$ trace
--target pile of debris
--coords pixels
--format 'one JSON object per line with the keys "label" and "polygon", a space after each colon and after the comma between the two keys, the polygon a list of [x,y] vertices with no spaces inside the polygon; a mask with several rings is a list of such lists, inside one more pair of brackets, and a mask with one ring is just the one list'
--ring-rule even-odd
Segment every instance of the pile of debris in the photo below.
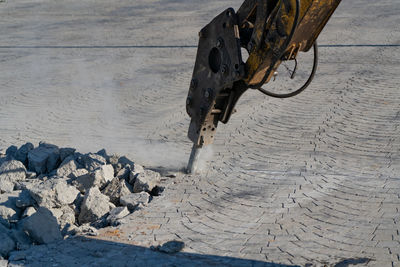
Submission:
{"label": "pile of debris", "polygon": [[154,196],[158,196],[163,188],[159,186],[161,179],[160,173],[145,169],[141,166],[124,157],[114,156],[108,156],[105,150],[94,153],[82,154],[71,148],[60,148],[51,144],[41,143],[35,148],[33,144],[27,143],[19,148],[12,146],[0,155],[0,257],[8,257],[10,252],[14,250],[24,250],[35,244],[44,244],[54,242],[78,234],[95,234],[98,228],[119,224],[119,220],[133,212],[146,206]]}

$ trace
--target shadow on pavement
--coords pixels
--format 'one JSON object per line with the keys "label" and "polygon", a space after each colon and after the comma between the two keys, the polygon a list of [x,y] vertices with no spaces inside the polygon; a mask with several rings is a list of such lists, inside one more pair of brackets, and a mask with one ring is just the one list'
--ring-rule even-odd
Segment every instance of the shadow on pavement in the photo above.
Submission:
{"label": "shadow on pavement", "polygon": [[224,256],[206,255],[184,252],[179,252],[172,254],[163,253],[146,247],[125,244],[116,242],[99,240],[83,237],[77,237],[47,245],[36,246],[26,251],[21,251],[19,257],[13,257],[22,260],[16,261],[11,261],[12,266],[18,265],[29,266],[256,266],[279,267],[292,267],[295,265],[286,265],[268,262]]}

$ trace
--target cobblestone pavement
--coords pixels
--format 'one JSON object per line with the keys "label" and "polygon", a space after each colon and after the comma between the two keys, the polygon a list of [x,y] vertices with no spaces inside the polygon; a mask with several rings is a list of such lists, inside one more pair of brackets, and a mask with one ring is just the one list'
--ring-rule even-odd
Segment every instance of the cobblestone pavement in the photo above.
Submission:
{"label": "cobblestone pavement", "polygon": [[[16,56],[9,59],[14,69],[19,68],[32,57],[44,57],[49,60],[54,56],[59,68],[71,66],[72,62],[62,63],[65,59],[82,57],[95,62],[92,66],[106,72],[115,70],[114,81],[129,84],[117,88],[116,95],[120,98],[116,113],[130,118],[114,120],[107,125],[103,120],[90,124],[91,131],[96,130],[97,138],[82,130],[83,139],[95,146],[115,135],[108,145],[134,151],[137,143],[129,144],[130,130],[138,137],[171,146],[171,154],[161,152],[172,158],[176,152],[187,151],[167,172],[176,172],[178,177],[165,179],[166,190],[162,196],[154,199],[147,208],[126,218],[117,229],[106,229],[95,239],[74,239],[46,247],[39,247],[27,252],[27,265],[39,266],[50,262],[60,265],[70,264],[91,265],[156,264],[175,265],[231,265],[242,266],[278,264],[294,266],[347,266],[351,264],[362,266],[400,266],[400,67],[398,60],[400,53],[400,6],[397,0],[377,1],[344,1],[320,38],[320,63],[317,77],[309,89],[298,97],[286,100],[270,99],[252,91],[245,95],[230,123],[219,127],[210,168],[201,175],[185,175],[178,171],[191,148],[185,136],[189,123],[184,110],[184,101],[196,50],[191,48],[128,49],[119,48],[103,62],[97,58],[105,53],[101,48],[84,52],[74,49],[54,55],[45,49],[37,54],[11,47],[3,47],[0,52]],[[114,11],[124,17],[116,22],[124,30],[107,32],[106,44],[182,44],[196,44],[195,32],[226,6],[239,6],[241,1],[198,2],[158,1],[118,2]],[[29,126],[16,126],[3,118],[7,130],[0,131],[3,145],[47,137],[55,143],[72,142],[72,133],[62,136],[62,129],[70,127],[75,115],[90,116],[82,113],[84,98],[73,101],[78,111],[71,110],[61,127],[50,131],[36,128],[36,119],[32,117]],[[172,240],[182,240],[186,245],[183,252],[171,256],[152,251],[148,248]],[[19,81],[11,79],[12,71],[7,69],[0,76],[4,86],[18,89]],[[12,114],[12,100],[0,100],[4,114]],[[138,11],[133,21],[138,22],[144,19],[148,23],[128,25],[129,13]],[[109,84],[107,80],[95,88],[102,94]],[[69,106],[61,101],[61,110],[53,110],[56,117]],[[93,95],[93,114],[97,111],[98,95]],[[65,81],[68,73],[56,70],[56,74]],[[135,57],[141,58],[137,65],[127,67]],[[6,135],[14,130],[21,134],[17,136]],[[154,19],[154,10],[164,13]],[[15,100],[18,107],[28,105]],[[110,10],[102,19],[113,16]],[[95,33],[94,42],[102,40]],[[72,91],[80,87],[72,83]],[[45,34],[38,41],[48,40]],[[180,26],[184,29],[174,37]],[[137,35],[129,35],[129,28]],[[2,44],[14,46],[6,40]],[[180,18],[180,24],[172,18]],[[66,99],[75,99],[67,94]]]}

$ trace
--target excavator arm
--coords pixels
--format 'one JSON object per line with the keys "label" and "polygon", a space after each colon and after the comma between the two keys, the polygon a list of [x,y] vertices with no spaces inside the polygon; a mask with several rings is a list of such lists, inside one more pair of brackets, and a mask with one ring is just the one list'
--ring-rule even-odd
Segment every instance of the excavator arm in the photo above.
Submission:
{"label": "excavator arm", "polygon": [[[189,139],[194,143],[188,166],[188,172],[195,172],[197,160],[202,147],[213,143],[219,121],[226,124],[234,111],[234,107],[243,93],[250,88],[257,89],[268,96],[285,98],[295,96],[306,88],[310,83],[315,73],[317,64],[317,48],[316,39],[339,4],[341,0],[245,0],[236,13],[233,8],[229,8],[216,17],[199,32],[199,42],[195,65],[186,103],[187,112],[191,119],[188,134]],[[296,59],[299,52],[307,52],[313,47],[314,54],[314,65],[310,76],[306,83],[297,90],[290,93],[280,94],[269,92],[261,87],[269,82],[282,62]],[[242,59],[241,48],[246,49],[249,55],[245,63]]]}

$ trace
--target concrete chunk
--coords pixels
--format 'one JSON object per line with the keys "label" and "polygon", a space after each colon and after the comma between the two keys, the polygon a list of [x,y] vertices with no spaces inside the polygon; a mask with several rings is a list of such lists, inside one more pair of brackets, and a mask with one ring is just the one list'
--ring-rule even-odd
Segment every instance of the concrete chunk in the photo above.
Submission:
{"label": "concrete chunk", "polygon": [[156,186],[160,183],[161,177],[159,173],[149,170],[145,170],[137,175],[134,183],[133,190],[136,194],[137,193],[144,191],[149,192]]}
{"label": "concrete chunk", "polygon": [[6,224],[7,227],[11,222],[16,222],[19,220],[21,211],[20,210],[16,205],[16,199],[17,199],[20,192],[16,191],[14,191],[14,192],[6,194],[0,194],[0,217],[2,222]]}
{"label": "concrete chunk", "polygon": [[56,175],[59,177],[69,177],[72,173],[78,169],[78,163],[75,161],[74,156],[70,156],[66,158],[65,158],[61,164],[60,165],[56,172]]}
{"label": "concrete chunk", "polygon": [[13,239],[5,232],[0,232],[0,255],[4,257],[6,257],[8,256],[10,252],[14,250],[16,245]]}
{"label": "concrete chunk", "polygon": [[111,225],[115,225],[118,221],[119,220],[125,217],[130,214],[130,213],[127,207],[116,207],[110,211],[110,213],[107,218],[107,222]]}
{"label": "concrete chunk", "polygon": [[3,192],[8,192],[12,191],[15,185],[18,181],[24,181],[26,178],[26,169],[24,165],[19,161],[15,160],[11,160],[9,161],[3,162],[0,166],[0,193]]}
{"label": "concrete chunk", "polygon": [[109,196],[111,202],[116,205],[119,205],[119,201],[121,197],[129,194],[132,193],[132,186],[123,179],[121,180],[117,178],[114,178],[105,188],[102,192],[104,194],[108,196]]}
{"label": "concrete chunk", "polygon": [[146,192],[143,192],[139,193],[134,193],[121,197],[120,201],[121,205],[126,206],[127,206],[130,211],[132,211],[136,209],[139,205],[146,205],[149,203],[150,199],[150,195]]}
{"label": "concrete chunk", "polygon": [[43,174],[47,172],[50,172],[56,168],[60,157],[58,147],[50,144],[41,143],[38,147],[28,152],[28,166],[29,170],[34,171],[39,174]]}
{"label": "concrete chunk", "polygon": [[68,157],[71,156],[73,156],[76,150],[77,149],[71,148],[61,148],[59,149],[60,155],[60,160],[63,161]]}
{"label": "concrete chunk", "polygon": [[83,175],[77,178],[73,183],[78,189],[80,191],[83,193],[87,191],[89,189],[93,187],[98,187],[102,190],[114,177],[114,170],[112,166],[113,165],[103,165],[88,175]]}
{"label": "concrete chunk", "polygon": [[22,162],[25,166],[28,166],[28,155],[29,151],[33,150],[34,149],[34,145],[33,144],[28,142],[20,147],[17,151],[15,155],[15,159]]}
{"label": "concrete chunk", "polygon": [[109,199],[108,196],[103,195],[97,187],[93,187],[87,192],[82,203],[81,207],[81,211],[78,218],[80,224],[82,224],[96,221],[105,215],[110,211]]}
{"label": "concrete chunk", "polygon": [[50,179],[37,185],[28,186],[28,188],[32,197],[38,204],[40,206],[48,208],[56,208],[61,207],[65,205],[72,204],[80,192],[72,186],[68,185],[64,179]]}
{"label": "concrete chunk", "polygon": [[62,239],[62,237],[57,220],[53,215],[49,209],[42,207],[41,206],[36,213],[29,217],[25,219],[23,227],[24,229],[31,237],[33,239],[40,244],[45,244],[54,242],[58,241]]}
{"label": "concrete chunk", "polygon": [[31,196],[29,191],[27,190],[22,190],[19,194],[18,198],[16,200],[16,206],[19,208],[23,208],[31,206],[35,204],[36,202]]}
{"label": "concrete chunk", "polygon": [[102,156],[97,154],[90,153],[82,156],[81,158],[83,165],[89,172],[93,171],[98,168],[102,166],[107,164],[107,163],[106,159]]}

